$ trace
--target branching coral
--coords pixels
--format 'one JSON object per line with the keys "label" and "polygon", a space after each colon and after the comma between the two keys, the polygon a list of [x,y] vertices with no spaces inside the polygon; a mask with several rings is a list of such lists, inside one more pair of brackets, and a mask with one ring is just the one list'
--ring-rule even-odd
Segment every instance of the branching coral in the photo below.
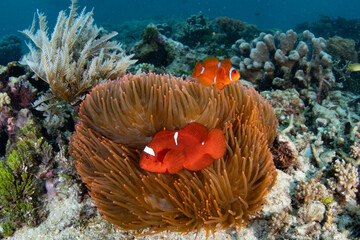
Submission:
{"label": "branching coral", "polygon": [[330,55],[325,52],[326,42],[324,38],[316,38],[310,31],[304,31],[299,38],[293,30],[289,30],[285,33],[278,32],[274,35],[262,33],[256,38],[249,43],[242,39],[237,40],[232,48],[238,55],[231,58],[234,65],[239,65],[241,76],[245,79],[254,83],[261,85],[261,88],[265,88],[271,85],[278,88],[285,89],[298,86],[317,89],[318,95],[318,101],[324,98],[323,94],[327,92],[335,83],[335,78],[332,71],[332,60]]}
{"label": "branching coral", "polygon": [[297,193],[296,191],[295,198],[296,198],[303,201],[304,204],[309,204],[312,202],[322,199],[326,194],[326,187],[322,184],[316,179],[321,177],[322,176],[318,176],[309,180],[308,182],[304,181],[301,181],[296,187]]}
{"label": "branching coral", "polygon": [[[276,132],[277,120],[270,105],[254,89],[248,89],[237,82],[228,86],[222,91],[203,87],[195,82],[187,81],[167,75],[142,74],[141,76],[127,75],[117,81],[109,82],[95,87],[82,104],[79,113],[80,121],[70,142],[69,151],[75,159],[75,164],[78,172],[90,190],[90,195],[105,218],[121,228],[141,232],[149,234],[167,230],[182,232],[199,231],[203,227],[208,234],[218,228],[239,227],[246,225],[265,200],[265,195],[274,184],[277,174],[268,145],[273,142]],[[139,165],[139,156],[143,148],[157,132],[164,129],[173,130],[179,129],[194,121],[202,124],[209,128],[222,128],[227,142],[227,149],[225,155],[204,170],[193,172],[185,169],[175,174],[158,174],[144,171]]]}
{"label": "branching coral", "polygon": [[77,0],[72,0],[69,17],[63,10],[59,14],[56,25],[50,39],[48,38],[46,17],[38,11],[39,29],[35,34],[35,18],[30,29],[22,31],[25,35],[31,39],[37,48],[37,50],[29,44],[30,53],[23,58],[22,62],[30,67],[35,72],[36,76],[49,83],[51,90],[55,97],[63,99],[69,103],[71,103],[102,80],[105,79],[114,79],[123,75],[128,67],[136,61],[129,59],[133,56],[126,56],[123,51],[119,43],[108,41],[118,34],[114,32],[100,37],[102,29],[93,24],[92,11],[85,14],[85,9],[77,16],[75,4]]}
{"label": "branching coral", "polygon": [[331,189],[334,190],[340,194],[344,197],[346,201],[348,201],[352,198],[356,198],[357,186],[358,188],[359,180],[358,172],[357,170],[353,165],[342,160],[337,159],[334,164],[335,178],[328,179],[328,183]]}
{"label": "branching coral", "polygon": [[288,212],[284,211],[279,212],[281,213],[275,213],[271,216],[270,225],[269,223],[270,232],[268,232],[272,235],[274,235],[280,232],[282,234],[286,233],[289,230],[291,221],[291,216]]}

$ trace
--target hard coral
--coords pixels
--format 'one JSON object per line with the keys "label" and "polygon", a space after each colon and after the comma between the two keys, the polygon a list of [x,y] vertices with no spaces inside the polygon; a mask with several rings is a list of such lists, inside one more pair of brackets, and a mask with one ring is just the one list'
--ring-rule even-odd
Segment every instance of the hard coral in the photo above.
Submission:
{"label": "hard coral", "polygon": [[243,38],[248,41],[249,41],[257,34],[261,32],[259,31],[255,25],[251,25],[241,21],[237,19],[234,19],[226,17],[219,17],[215,19],[215,24],[213,25],[219,29],[221,33],[225,33],[226,34],[226,38],[222,39],[227,43],[231,43],[230,44],[234,43],[237,39],[242,38]]}
{"label": "hard coral", "polygon": [[175,34],[174,38],[184,44],[192,48],[199,45],[204,45],[212,39],[212,31],[213,33],[212,25],[209,19],[207,18],[200,12],[198,15],[194,15],[190,17],[186,20],[186,23],[183,23],[182,27],[177,32],[177,34]]}
{"label": "hard coral", "polygon": [[[277,174],[268,145],[273,142],[276,132],[277,120],[270,105],[256,92],[243,86],[239,82],[226,86],[223,91],[203,87],[195,82],[187,81],[167,75],[143,74],[139,76],[127,75],[119,80],[102,84],[94,88],[81,105],[78,124],[70,142],[69,151],[75,159],[75,164],[78,172],[90,190],[90,194],[100,211],[107,220],[121,228],[149,234],[167,230],[181,232],[200,231],[202,227],[209,233],[218,228],[241,227],[247,224],[249,220],[261,207],[267,193],[275,183]],[[145,171],[139,167],[139,156],[144,147],[158,131],[165,129],[174,130],[182,128],[191,122],[198,122],[210,129],[215,127],[223,130],[227,144],[226,154],[204,170],[193,172],[185,169],[175,174],[158,174]]]}
{"label": "hard coral", "polygon": [[304,204],[309,204],[312,202],[322,199],[326,194],[326,187],[322,184],[321,184],[317,178],[321,177],[322,176],[317,176],[319,177],[311,178],[308,182],[304,181],[301,181],[296,187],[297,193],[296,191],[295,197],[299,200],[303,201]]}
{"label": "hard coral", "polygon": [[331,178],[328,180],[328,184],[331,189],[336,191],[338,193],[348,201],[353,198],[356,198],[356,192],[358,191],[357,188],[359,184],[359,179],[358,172],[357,168],[352,165],[351,163],[347,163],[343,160],[341,160],[337,159],[334,164],[334,172],[335,178]]}
{"label": "hard coral", "polygon": [[250,42],[246,42],[243,38],[236,41],[232,48],[238,55],[231,58],[234,65],[239,65],[241,77],[258,85],[262,88],[274,87],[284,89],[295,87],[299,89],[312,87],[317,90],[318,96],[318,100],[322,100],[327,92],[335,83],[335,78],[332,71],[332,60],[330,55],[325,52],[326,42],[324,38],[316,38],[310,31],[305,31],[299,36],[291,29],[284,33],[277,32],[274,35],[262,33]]}
{"label": "hard coral", "polygon": [[357,62],[358,56],[357,58],[356,46],[356,42],[352,39],[345,39],[341,37],[337,36],[328,39],[327,42],[327,51],[331,54],[334,59],[339,60],[348,60],[353,62]]}

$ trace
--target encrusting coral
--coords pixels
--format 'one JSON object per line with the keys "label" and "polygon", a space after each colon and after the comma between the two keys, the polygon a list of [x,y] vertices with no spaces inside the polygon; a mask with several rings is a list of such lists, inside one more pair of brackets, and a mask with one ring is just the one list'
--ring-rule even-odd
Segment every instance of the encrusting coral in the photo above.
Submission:
{"label": "encrusting coral", "polygon": [[35,34],[35,18],[30,29],[22,31],[25,35],[33,41],[37,49],[28,44],[30,51],[22,60],[22,63],[28,65],[35,75],[49,84],[51,90],[55,97],[63,99],[68,103],[72,103],[88,91],[102,80],[106,79],[114,79],[125,74],[127,68],[137,61],[129,59],[133,56],[126,56],[119,43],[108,41],[118,34],[114,32],[101,36],[102,29],[93,24],[92,11],[85,14],[85,8],[78,16],[76,12],[76,0],[72,0],[69,16],[63,11],[60,12],[53,32],[50,39],[48,38],[46,17],[41,13],[37,13],[39,21],[39,29]]}
{"label": "encrusting coral", "polygon": [[[91,196],[99,210],[108,221],[126,230],[136,230],[135,233],[151,234],[166,230],[181,232],[200,231],[203,227],[208,234],[219,228],[240,227],[245,226],[261,207],[267,193],[275,183],[277,174],[269,148],[276,135],[277,120],[271,106],[253,89],[244,87],[238,82],[227,86],[221,91],[211,88],[206,88],[193,81],[173,77],[169,75],[157,75],[149,73],[138,76],[126,75],[118,80],[96,86],[81,104],[76,132],[71,138],[69,151],[74,158],[77,170],[89,189]],[[140,153],[158,131],[165,130],[176,130],[184,127],[191,122],[198,122],[209,129],[217,127],[223,130],[227,144],[225,155],[205,169],[195,172],[184,169],[175,174],[161,174],[148,172],[140,168],[139,163]]]}

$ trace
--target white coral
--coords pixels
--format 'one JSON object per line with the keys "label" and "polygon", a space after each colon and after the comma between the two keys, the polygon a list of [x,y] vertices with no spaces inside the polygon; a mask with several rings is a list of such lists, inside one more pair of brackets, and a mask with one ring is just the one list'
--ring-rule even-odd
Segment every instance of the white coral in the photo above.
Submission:
{"label": "white coral", "polygon": [[49,83],[51,91],[56,97],[61,98],[70,103],[89,90],[103,79],[114,79],[123,75],[128,67],[136,61],[130,59],[132,56],[126,56],[123,51],[120,44],[116,42],[110,42],[109,40],[118,34],[115,32],[99,37],[100,33],[102,29],[93,24],[92,11],[85,14],[85,7],[79,15],[76,12],[77,8],[75,6],[76,0],[72,0],[69,16],[63,11],[59,12],[56,25],[50,39],[48,37],[46,17],[41,13],[37,12],[39,23],[39,30],[35,31],[35,18],[30,29],[21,31],[34,42],[36,48],[29,44],[28,45],[30,52],[22,59],[22,63],[29,66],[36,76]]}
{"label": "white coral", "polygon": [[352,164],[348,163],[346,164],[344,160],[336,160],[334,166],[335,174],[336,178],[332,178],[328,180],[329,187],[345,197],[345,200],[348,201],[351,199],[356,197],[357,187],[359,183],[359,179],[357,170]]}
{"label": "white coral", "polygon": [[1,108],[6,105],[9,105],[11,103],[11,99],[10,98],[6,92],[1,92],[0,95],[0,108]]}
{"label": "white coral", "polygon": [[350,152],[350,157],[351,157],[357,160],[358,161],[360,161],[360,144],[359,144],[355,142],[350,148],[351,149]]}

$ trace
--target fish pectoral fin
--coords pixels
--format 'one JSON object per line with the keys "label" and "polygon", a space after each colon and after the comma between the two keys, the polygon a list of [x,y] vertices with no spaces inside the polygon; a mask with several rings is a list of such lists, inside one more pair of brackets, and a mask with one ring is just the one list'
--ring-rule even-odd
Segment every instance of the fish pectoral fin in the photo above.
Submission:
{"label": "fish pectoral fin", "polygon": [[221,61],[221,66],[225,66],[223,67],[228,66],[230,69],[231,67],[231,60],[229,59],[225,59]]}
{"label": "fish pectoral fin", "polygon": [[203,75],[201,75],[197,77],[198,82],[203,85],[209,87],[207,86],[212,86],[213,84],[213,80]]}
{"label": "fish pectoral fin", "polygon": [[155,160],[155,158],[151,159],[146,159],[146,158],[142,156],[139,163],[141,168],[149,172],[164,173],[168,172],[167,171],[166,165],[165,167],[164,164]]}
{"label": "fish pectoral fin", "polygon": [[176,149],[171,149],[173,150],[168,151],[165,156],[163,160],[163,164],[166,166],[167,170],[167,172],[172,174],[177,172],[181,170],[183,168],[184,160],[185,162],[185,157],[184,153],[180,150]]}
{"label": "fish pectoral fin", "polygon": [[222,131],[223,130],[218,129],[214,128],[216,129],[213,129],[209,132],[208,137],[204,145],[204,152],[208,154],[215,159],[221,158],[224,154],[226,150],[226,142],[225,137]]}
{"label": "fish pectoral fin", "polygon": [[214,87],[217,89],[222,89],[224,88],[226,84],[224,83],[228,80],[225,78],[227,78],[225,69],[222,67],[221,67],[216,70],[216,82]]}
{"label": "fish pectoral fin", "polygon": [[197,157],[190,156],[192,157],[184,163],[184,168],[185,168],[192,171],[198,171],[206,168],[210,165],[212,164],[215,159],[211,156],[208,154],[202,154],[201,156]]}

